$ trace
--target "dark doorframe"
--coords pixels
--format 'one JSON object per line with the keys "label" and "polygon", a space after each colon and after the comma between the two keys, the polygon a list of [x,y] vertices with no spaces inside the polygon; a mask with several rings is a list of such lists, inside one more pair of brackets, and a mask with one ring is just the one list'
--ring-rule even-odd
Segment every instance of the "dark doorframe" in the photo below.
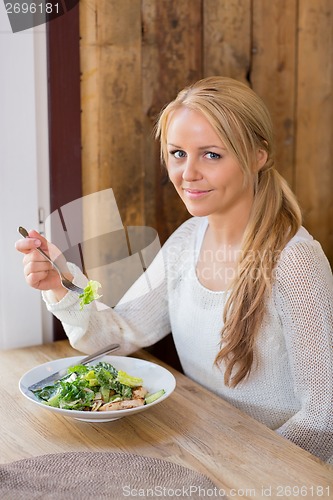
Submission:
{"label": "dark doorframe", "polygon": [[[81,149],[81,115],[80,92],[80,43],[79,20],[79,7],[78,2],[75,7],[68,11],[63,15],[51,21],[46,25],[47,33],[49,124],[50,189],[50,205],[51,213],[68,203],[82,196]],[[58,320],[54,318],[54,340],[65,338],[62,326]]]}

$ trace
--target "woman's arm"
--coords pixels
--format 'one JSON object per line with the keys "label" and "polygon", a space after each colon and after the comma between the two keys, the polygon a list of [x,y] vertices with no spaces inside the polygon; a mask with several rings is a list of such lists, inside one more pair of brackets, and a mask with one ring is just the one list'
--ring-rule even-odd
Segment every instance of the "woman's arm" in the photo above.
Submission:
{"label": "woman's arm", "polygon": [[330,266],[318,242],[312,241],[302,241],[291,245],[285,249],[278,264],[276,278],[277,294],[276,299],[285,335],[285,339],[294,382],[294,391],[301,404],[301,410],[277,430],[279,433],[308,451],[326,461],[333,456],[333,280]]}
{"label": "woman's arm", "polygon": [[[174,232],[155,258],[146,271],[130,288],[114,309],[108,307],[98,302],[94,302],[80,309],[78,296],[72,292],[68,292],[66,296],[58,303],[52,296],[52,292],[43,292],[48,309],[61,321],[72,346],[84,352],[90,353],[109,343],[118,342],[122,346],[118,353],[126,355],[142,347],[152,345],[168,334],[171,330],[169,315],[167,277],[178,273],[177,265],[181,248],[187,248],[198,223],[196,219],[190,219]],[[75,283],[84,288],[88,280],[76,266],[68,264]]]}
{"label": "woman's arm", "polygon": [[[114,309],[96,301],[84,306],[81,310],[78,295],[73,292],[68,292],[64,298],[58,302],[54,298],[52,292],[43,292],[43,296],[49,311],[53,313],[61,322],[72,346],[81,351],[90,353],[109,343],[118,342],[121,347],[118,353],[124,355],[130,354],[139,348],[154,344],[170,332],[165,263],[161,251],[149,267],[147,271],[138,279],[124,296]],[[74,278],[73,282],[85,288],[87,279],[75,264],[68,263],[69,268]]]}

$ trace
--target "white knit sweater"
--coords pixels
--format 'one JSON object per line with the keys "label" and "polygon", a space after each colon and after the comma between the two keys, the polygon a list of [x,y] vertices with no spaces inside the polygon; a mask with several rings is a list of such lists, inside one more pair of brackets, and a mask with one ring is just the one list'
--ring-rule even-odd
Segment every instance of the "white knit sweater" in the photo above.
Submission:
{"label": "white knit sweater", "polygon": [[[172,331],[175,344],[185,374],[265,425],[322,459],[331,462],[333,453],[333,281],[330,266],[319,244],[302,227],[282,252],[276,271],[276,278],[267,307],[267,312],[257,341],[254,366],[248,379],[232,389],[225,386],[223,381],[224,371],[213,364],[219,348],[222,313],[229,292],[212,292],[200,284],[195,271],[197,257],[207,224],[206,218],[190,218],[172,235],[149,268],[130,289],[113,310],[101,303],[92,303],[80,312],[78,296],[70,291],[60,302],[55,303],[50,291],[43,294],[49,310],[61,320],[71,343],[75,348],[88,353],[116,340],[122,345],[119,354],[127,355],[142,347],[152,345]],[[75,283],[85,286],[87,280],[79,269],[71,265]]]}

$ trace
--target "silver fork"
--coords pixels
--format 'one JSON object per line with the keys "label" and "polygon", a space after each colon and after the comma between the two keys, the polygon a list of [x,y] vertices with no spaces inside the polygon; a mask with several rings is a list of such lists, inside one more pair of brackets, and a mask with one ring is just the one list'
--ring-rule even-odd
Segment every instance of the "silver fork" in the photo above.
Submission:
{"label": "silver fork", "polygon": [[[29,391],[33,391],[37,389],[40,389],[46,386],[54,383],[66,375],[69,366],[62,369],[39,381],[33,384],[27,388]],[[120,344],[112,344],[103,348],[84,358],[76,364],[80,364],[84,365],[103,356],[104,355],[112,352],[120,348]]]}
{"label": "silver fork", "polygon": [[[75,292],[79,294],[83,294],[84,290],[83,288],[79,287],[66,278],[63,274],[58,266],[42,249],[38,248],[35,249],[48,260],[52,265],[57,272],[58,272],[61,279],[61,282],[64,287],[65,288],[71,291]],[[18,229],[18,231],[22,236],[26,238],[29,237],[28,231],[23,227],[21,225]]]}

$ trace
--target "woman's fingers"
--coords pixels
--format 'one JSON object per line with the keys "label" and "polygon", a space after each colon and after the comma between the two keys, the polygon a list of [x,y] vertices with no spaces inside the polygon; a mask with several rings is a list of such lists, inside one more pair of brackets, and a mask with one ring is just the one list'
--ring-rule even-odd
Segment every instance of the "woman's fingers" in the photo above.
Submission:
{"label": "woman's fingers", "polygon": [[25,255],[23,259],[24,268],[24,272],[25,276],[27,276],[33,273],[41,272],[45,272],[46,273],[52,270],[53,269],[51,264],[41,256],[41,260],[37,260],[32,257],[32,253],[30,253]]}
{"label": "woman's fingers", "polygon": [[22,253],[28,253],[34,250],[37,248],[41,247],[42,244],[40,240],[36,238],[32,238],[28,237],[30,238],[23,238],[17,241],[16,240],[15,246],[16,250],[20,251]]}
{"label": "woman's fingers", "polygon": [[[48,253],[48,250],[50,246],[54,247],[48,240],[35,230],[31,230],[27,233],[29,234],[29,239],[33,240],[36,245],[38,246],[40,246],[41,249]],[[39,241],[39,245],[38,244]]]}
{"label": "woman's fingers", "polygon": [[37,261],[29,258],[31,257],[31,254],[27,254],[24,258],[25,262],[24,265],[24,273],[25,279],[28,285],[32,287],[37,289],[44,290],[53,289],[61,287],[61,281],[58,272],[54,270],[51,264],[47,260]]}
{"label": "woman's fingers", "polygon": [[26,275],[25,278],[26,282],[30,287],[38,289],[43,289],[43,283],[46,283],[46,281],[48,277],[48,271],[39,271],[41,272],[37,272]]}
{"label": "woman's fingers", "polygon": [[50,243],[40,234],[34,230],[29,231],[29,237],[18,240],[15,244],[16,249],[20,252],[24,254],[23,261],[24,269],[24,273],[27,284],[34,288],[41,290],[54,290],[59,289],[63,290],[60,277],[58,273],[53,267],[51,263],[37,250],[39,248],[49,255],[52,260],[56,262],[58,266],[65,275],[72,279],[72,276],[69,271],[66,260],[59,249],[54,244]]}
{"label": "woman's fingers", "polygon": [[24,269],[23,269],[26,282],[30,286],[42,290],[46,290],[61,287],[61,281],[58,272],[54,269],[50,262],[43,257],[37,250],[31,250],[28,252],[24,253],[23,262]]}
{"label": "woman's fingers", "polygon": [[15,248],[19,251],[23,253],[27,253],[37,248],[41,248],[44,252],[49,253],[49,249],[52,248],[56,250],[55,252],[58,256],[61,252],[53,245],[46,240],[41,234],[34,230],[28,231],[29,237],[18,240],[15,244]]}
{"label": "woman's fingers", "polygon": [[57,264],[63,266],[66,271],[66,262],[60,250],[54,245],[47,240],[35,230],[28,231],[29,237],[18,240],[15,244],[15,248],[19,251],[24,254],[31,254],[33,260],[42,260],[46,259],[41,254],[33,251],[39,248],[42,250],[54,261],[58,259]]}

